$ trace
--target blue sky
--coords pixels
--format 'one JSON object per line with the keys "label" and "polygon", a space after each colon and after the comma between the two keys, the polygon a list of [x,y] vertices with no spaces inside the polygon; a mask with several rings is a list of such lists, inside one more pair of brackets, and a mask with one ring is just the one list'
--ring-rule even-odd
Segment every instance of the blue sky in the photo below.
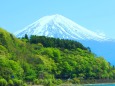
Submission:
{"label": "blue sky", "polygon": [[60,14],[70,19],[88,29],[94,31],[105,33],[108,37],[115,38],[115,0],[0,0],[0,27],[1,27],[12,33],[18,30],[22,29],[29,24],[30,24],[42,17],[47,15]]}

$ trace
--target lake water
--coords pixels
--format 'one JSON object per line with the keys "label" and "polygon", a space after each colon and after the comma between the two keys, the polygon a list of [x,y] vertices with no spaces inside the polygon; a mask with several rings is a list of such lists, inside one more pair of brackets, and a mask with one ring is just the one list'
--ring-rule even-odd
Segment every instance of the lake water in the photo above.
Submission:
{"label": "lake water", "polygon": [[89,84],[81,85],[71,84],[67,84],[63,85],[65,84],[61,85],[57,85],[60,86],[115,86],[115,82],[114,84]]}
{"label": "lake water", "polygon": [[86,85],[82,85],[85,86],[115,86],[115,84],[88,84]]}

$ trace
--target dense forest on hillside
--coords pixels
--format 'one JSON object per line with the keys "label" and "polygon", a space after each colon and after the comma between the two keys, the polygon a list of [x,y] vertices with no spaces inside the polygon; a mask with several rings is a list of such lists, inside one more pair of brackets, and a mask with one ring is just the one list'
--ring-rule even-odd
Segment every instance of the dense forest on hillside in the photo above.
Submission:
{"label": "dense forest on hillside", "polygon": [[81,43],[74,41],[70,40],[58,39],[41,36],[31,36],[29,39],[27,35],[26,36],[22,38],[18,39],[14,36],[6,31],[4,29],[0,28],[0,86],[28,86],[26,85],[30,83],[33,84],[41,84],[45,86],[55,86],[55,84],[60,84],[65,82],[74,83],[72,84],[78,83],[82,83],[82,80],[87,80],[106,79],[115,79],[115,70],[114,66],[113,66],[102,57],[98,57],[94,54],[91,52],[90,48],[88,48],[84,47]]}
{"label": "dense forest on hillside", "polygon": [[[64,39],[54,38],[42,36],[38,36],[34,35],[36,36],[32,35],[30,38],[30,40],[29,40],[31,44],[35,44],[40,43],[45,47],[51,47],[56,48],[67,49],[72,50],[73,49],[80,48],[84,50],[88,49],[85,47],[80,43],[76,41],[71,40],[67,40],[66,38],[66,40]],[[28,39],[28,35],[27,37],[26,33],[24,39]]]}

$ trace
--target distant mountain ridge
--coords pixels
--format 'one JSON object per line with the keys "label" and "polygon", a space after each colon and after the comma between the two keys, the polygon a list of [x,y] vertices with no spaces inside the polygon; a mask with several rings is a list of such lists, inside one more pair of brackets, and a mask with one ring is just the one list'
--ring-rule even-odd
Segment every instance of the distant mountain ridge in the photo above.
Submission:
{"label": "distant mountain ridge", "polygon": [[95,32],[89,30],[81,26],[69,19],[61,15],[57,14],[56,15],[46,16],[41,18],[37,21],[29,25],[23,29],[15,33],[16,36],[19,37],[23,37],[26,33],[29,36],[33,35],[44,36],[52,37],[57,38],[65,39],[80,40],[89,40],[104,41],[110,39],[106,37],[106,36],[98,34]]}

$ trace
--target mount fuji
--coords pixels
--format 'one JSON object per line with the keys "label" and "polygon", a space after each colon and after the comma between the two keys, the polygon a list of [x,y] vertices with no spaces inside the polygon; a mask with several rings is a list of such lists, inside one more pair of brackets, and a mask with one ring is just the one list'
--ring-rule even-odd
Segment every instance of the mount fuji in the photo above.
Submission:
{"label": "mount fuji", "polygon": [[99,34],[95,32],[89,30],[83,27],[69,19],[61,15],[55,14],[57,15],[46,16],[41,18],[35,22],[27,26],[23,29],[15,33],[14,35],[19,38],[24,37],[26,33],[30,38],[31,35],[44,36],[57,38],[64,39],[68,39],[77,41],[81,42],[84,46],[89,47],[91,48],[92,52],[94,52],[96,55],[101,56],[105,56],[103,57],[113,65],[115,65],[114,59],[115,60],[114,56],[115,46],[115,41],[112,40],[104,35]]}
{"label": "mount fuji", "polygon": [[57,38],[64,39],[80,40],[92,40],[101,41],[108,40],[108,38],[103,35],[100,35],[95,32],[89,30],[81,26],[69,19],[61,15],[55,14],[57,15],[46,16],[41,18],[37,21],[29,25],[23,29],[15,33],[16,36],[19,37],[24,37],[26,33],[29,37],[32,35],[45,36]]}

